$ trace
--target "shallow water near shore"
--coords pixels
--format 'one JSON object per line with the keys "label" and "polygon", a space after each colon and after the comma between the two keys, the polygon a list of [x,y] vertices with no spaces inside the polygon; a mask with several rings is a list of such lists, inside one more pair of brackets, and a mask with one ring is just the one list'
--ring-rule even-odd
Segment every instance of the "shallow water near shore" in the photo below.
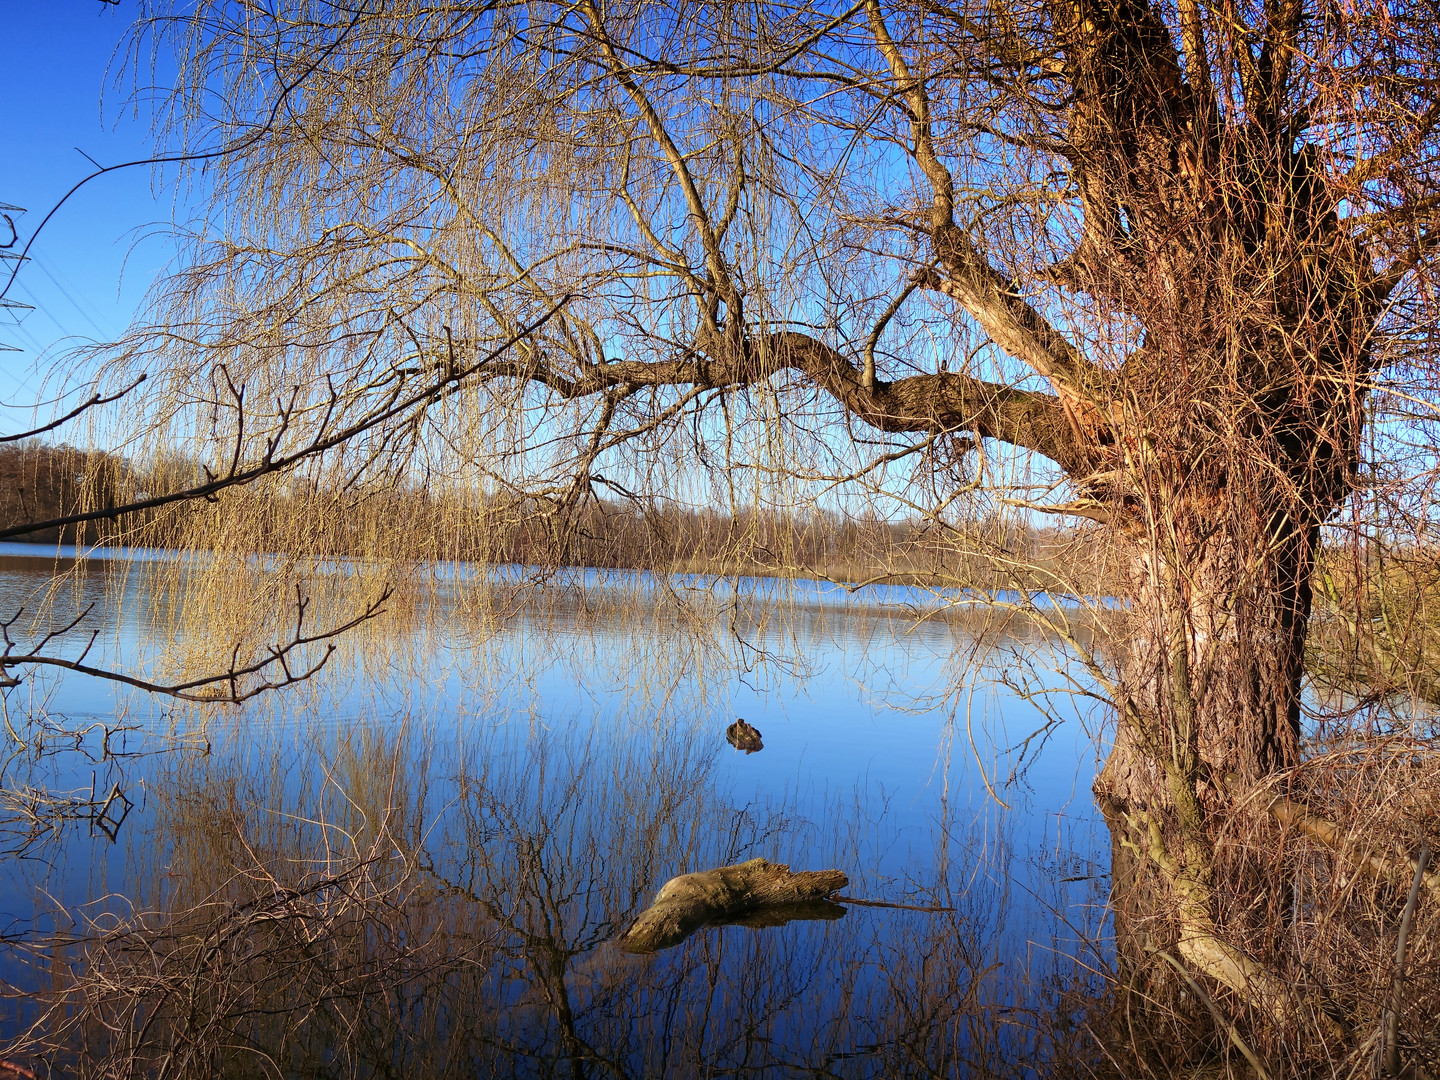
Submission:
{"label": "shallow water near shore", "polygon": [[[536,586],[479,625],[465,613],[483,582],[447,569],[448,583],[422,608],[368,626],[368,645],[343,646],[312,681],[240,706],[184,706],[74,674],[44,675],[9,693],[6,710],[20,738],[5,769],[0,977],[13,988],[0,1017],[0,1047],[37,1022],[55,1028],[48,1053],[68,1071],[130,1039],[137,1061],[194,1061],[228,1074],[441,1075],[953,1075],[970,1069],[1045,1073],[1064,1054],[1105,963],[1108,836],[1088,793],[1097,758],[1087,715],[1045,715],[997,678],[1039,631],[1011,624],[980,650],[972,623],[927,605],[921,590],[867,604],[865,592],[813,601],[821,586],[751,588],[588,576]],[[846,895],[930,910],[849,905],[839,917],[710,927],[656,956],[628,957],[610,944],[670,876],[757,857],[849,875]],[[50,602],[53,620],[95,602],[79,629],[99,630],[89,659],[149,666],[166,601],[132,565],[97,566]],[[36,604],[48,573],[31,559],[0,561],[0,605]],[[738,716],[763,733],[762,752],[737,753],[723,735]],[[103,975],[110,997],[78,1020],[74,994]],[[678,607],[671,587],[700,594]],[[182,997],[193,1019],[173,1024]]]}

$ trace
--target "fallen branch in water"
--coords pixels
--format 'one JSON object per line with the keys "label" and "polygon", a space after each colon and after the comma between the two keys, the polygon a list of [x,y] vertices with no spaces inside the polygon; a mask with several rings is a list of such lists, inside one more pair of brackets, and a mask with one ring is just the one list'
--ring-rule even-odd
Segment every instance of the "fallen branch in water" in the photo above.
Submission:
{"label": "fallen branch in water", "polygon": [[837,895],[829,898],[837,903],[861,906],[880,907],[928,913],[948,913],[957,911],[957,908],[941,906],[923,906],[884,901],[860,899],[841,895]]}
{"label": "fallen branch in water", "polygon": [[[653,952],[676,944],[705,924],[740,920],[745,916],[771,908],[781,919],[817,917],[813,905],[828,898],[848,884],[848,876],[837,870],[792,872],[788,866],[759,858],[742,863],[678,876],[663,885],[649,909],[641,913],[617,941],[628,952]],[[825,918],[844,913],[828,904]]]}

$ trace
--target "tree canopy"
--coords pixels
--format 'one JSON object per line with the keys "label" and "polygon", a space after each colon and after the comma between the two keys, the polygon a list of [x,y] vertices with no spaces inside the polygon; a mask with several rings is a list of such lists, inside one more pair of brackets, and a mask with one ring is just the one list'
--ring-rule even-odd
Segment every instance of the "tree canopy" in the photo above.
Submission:
{"label": "tree canopy", "polygon": [[[1361,398],[1382,370],[1404,377],[1426,361],[1436,119],[1431,14],[1293,4],[1245,10],[1197,5],[809,6],[805,5],[398,5],[379,11],[305,3],[279,14],[249,4],[215,4],[150,25],[179,39],[186,62],[166,133],[189,153],[214,148],[204,164],[214,212],[193,226],[180,270],[160,287],[153,325],[139,328],[124,361],[162,375],[175,405],[244,412],[250,453],[284,427],[292,440],[450,373],[436,406],[395,416],[358,449],[374,467],[413,453],[437,470],[462,462],[565,492],[620,445],[662,456],[704,410],[708,422],[686,456],[703,457],[725,424],[750,464],[780,429],[854,468],[928,439],[927,449],[980,435],[1032,451],[1059,466],[1077,498],[1134,507],[1133,449],[1225,470],[1256,454],[1217,448],[1259,439],[1262,459],[1306,457],[1314,498],[1332,507],[1345,492],[1327,457],[1351,458]],[[559,311],[512,350],[475,363],[555,308]]]}

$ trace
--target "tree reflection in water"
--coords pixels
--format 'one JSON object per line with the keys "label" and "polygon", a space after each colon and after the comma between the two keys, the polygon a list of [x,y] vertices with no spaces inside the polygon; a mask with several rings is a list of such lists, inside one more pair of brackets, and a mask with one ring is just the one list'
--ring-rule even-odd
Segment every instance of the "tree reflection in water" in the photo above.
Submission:
{"label": "tree reflection in water", "polygon": [[852,908],[842,917],[765,927],[715,926],[654,957],[629,956],[610,943],[671,874],[762,855],[805,864],[843,866],[859,857],[857,822],[839,809],[822,821],[804,821],[784,804],[734,806],[713,783],[715,746],[682,731],[611,739],[493,731],[449,747],[412,724],[350,731],[333,744],[187,759],[151,780],[150,832],[132,836],[129,905],[89,908],[91,924],[68,942],[29,942],[44,987],[27,1006],[30,1033],[9,1043],[11,1059],[53,1061],[57,1072],[99,1076],[299,1075],[386,1076],[1010,1075],[1048,1071],[1080,1050],[1071,1013],[1094,991],[1083,960],[1058,956],[1040,964],[996,954],[996,913],[1019,900],[974,870],[987,837],[937,831],[940,855],[920,897],[951,912],[929,913]]}
{"label": "tree reflection in water", "polygon": [[[1413,877],[1407,856],[1440,819],[1440,768],[1430,739],[1317,742],[1263,822],[1236,817],[1225,833],[1224,857],[1253,861],[1274,886],[1267,909],[1230,895],[1232,924],[1293,936],[1297,952],[1286,976],[1310,1011],[1285,1028],[1206,984],[1173,975],[1164,899],[1148,889],[1120,830],[1110,859],[1043,827],[1050,850],[1033,866],[1035,812],[1001,815],[982,784],[945,754],[958,714],[946,710],[988,677],[1035,697],[1022,671],[1060,665],[1084,628],[912,608],[799,603],[781,587],[681,581],[682,591],[630,574],[627,588],[473,582],[421,596],[345,646],[307,691],[224,714],[211,705],[168,714],[64,680],[0,698],[17,724],[0,779],[0,1063],[75,1076],[689,1075],[1222,1075],[1251,1066],[1269,1075],[1371,1076],[1385,1030],[1410,1061],[1439,1062],[1440,966],[1428,927],[1440,886],[1427,878],[1400,980],[1395,939]],[[216,649],[278,575],[243,562],[222,580],[157,563],[158,583],[118,567],[52,585],[0,565],[0,599],[43,596],[42,616],[64,621],[97,600],[85,626],[134,664],[184,671]],[[755,857],[849,873],[855,894],[956,909],[936,914],[853,907],[839,919],[711,928],[652,958],[627,956],[609,944],[669,876]],[[1052,712],[1041,729],[997,715],[990,745],[1020,748],[990,776],[1000,780],[1066,719]],[[734,700],[740,679],[815,696],[807,726],[765,714],[762,694]],[[760,720],[772,742],[758,759],[732,753],[722,731],[739,710]],[[1072,757],[1069,773],[1037,770],[1078,794],[1036,805],[1071,812],[1081,833],[1092,805]],[[906,701],[916,715],[888,725],[847,692]],[[316,603],[345,603],[347,577],[316,579]],[[896,810],[892,785],[908,778],[926,797]],[[881,785],[865,770],[891,752]],[[1325,1033],[1346,1026],[1351,1051]]]}
{"label": "tree reflection in water", "polygon": [[[5,767],[4,792],[122,789],[136,804],[113,845],[83,825],[85,800],[0,822],[0,843],[27,856],[0,871],[0,895],[21,917],[2,926],[0,1059],[59,1076],[916,1076],[1049,1074],[1099,1060],[1083,1015],[1106,996],[1099,953],[1104,875],[1067,887],[1063,857],[1027,879],[1006,830],[1027,827],[999,813],[981,787],[952,799],[945,711],[980,632],[963,613],[920,619],[913,608],[802,606],[777,587],[742,596],[690,582],[678,597],[635,575],[632,589],[483,589],[467,585],[391,612],[384,627],[348,639],[316,685],[227,714],[210,705],[171,714],[57,685],[54,741],[39,710],[29,717],[29,747]],[[755,857],[850,874],[852,895],[954,909],[935,913],[860,907],[774,926],[763,916],[705,929],[656,956],[630,956],[611,944],[667,878]],[[81,579],[56,611],[100,597],[94,616],[120,652],[182,672],[217,648],[274,572],[242,565],[223,583],[156,565],[157,583],[120,572]],[[737,756],[723,739],[737,679],[816,695],[812,728],[749,711],[771,739],[765,755]],[[921,714],[885,730],[818,672],[843,670],[848,693],[890,693]],[[890,785],[911,774],[925,797],[895,810]],[[314,584],[318,604],[343,602],[344,579]],[[871,754],[916,750],[886,774]],[[30,578],[0,576],[0,588],[31,588]]]}

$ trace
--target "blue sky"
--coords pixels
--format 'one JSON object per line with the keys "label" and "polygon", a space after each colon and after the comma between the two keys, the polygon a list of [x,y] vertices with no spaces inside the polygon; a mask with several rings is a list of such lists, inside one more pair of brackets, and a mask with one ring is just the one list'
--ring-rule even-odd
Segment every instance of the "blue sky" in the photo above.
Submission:
{"label": "blue sky", "polygon": [[[122,335],[170,254],[167,227],[175,215],[189,216],[176,186],[145,165],[95,178],[59,209],[34,244],[8,299],[36,306],[29,312],[0,311],[0,344],[20,347],[0,354],[0,435],[24,430],[53,415],[55,390],[65,381],[73,389],[84,388],[86,373],[68,353],[77,346]],[[140,7],[139,0],[110,5],[98,0],[0,0],[0,28],[6,37],[5,63],[0,65],[0,99],[6,143],[0,158],[0,202],[27,208],[18,221],[22,245],[65,192],[95,168],[85,155],[106,166],[149,155],[147,103],[132,104],[119,50]],[[59,431],[55,438],[83,439],[82,425]]]}
{"label": "blue sky", "polygon": [[[0,73],[4,150],[0,155],[0,202],[26,208],[18,222],[21,247],[68,189],[93,169],[80,150],[107,166],[147,154],[148,119],[127,106],[128,90],[117,82],[121,63],[116,51],[138,9],[131,3],[113,6],[94,0],[0,0],[0,23],[7,41]],[[68,201],[41,232],[7,299],[35,305],[34,312],[0,311],[0,344],[20,348],[0,355],[0,434],[27,428],[38,398],[74,365],[64,358],[68,346],[121,334],[170,250],[162,232],[174,214],[174,191],[165,191],[147,165],[96,178]]]}

